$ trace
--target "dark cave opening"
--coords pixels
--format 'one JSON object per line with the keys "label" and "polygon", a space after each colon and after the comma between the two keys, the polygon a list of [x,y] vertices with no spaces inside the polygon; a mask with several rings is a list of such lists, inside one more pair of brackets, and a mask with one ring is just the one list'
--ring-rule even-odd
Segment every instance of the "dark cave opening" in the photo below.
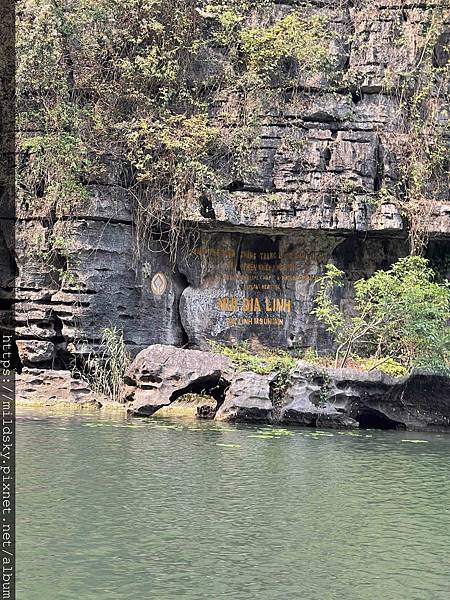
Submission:
{"label": "dark cave opening", "polygon": [[240,180],[233,180],[227,187],[228,191],[232,192],[235,191],[240,191],[244,190],[244,186],[245,186],[244,182]]}
{"label": "dark cave opening", "polygon": [[177,390],[171,395],[170,400],[172,402],[184,395],[189,394],[208,395],[215,399],[217,403],[217,409],[223,403],[226,391],[229,386],[229,382],[219,377],[209,376],[211,377],[203,377],[196,380],[181,389]]}
{"label": "dark cave opening", "polygon": [[216,217],[214,209],[211,201],[208,197],[204,196],[200,199],[200,213],[202,217],[210,219],[215,219]]}
{"label": "dark cave opening", "polygon": [[50,322],[55,333],[49,340],[53,342],[55,350],[54,351],[54,356],[51,367],[53,369],[71,370],[74,364],[75,358],[67,349],[67,340],[63,333],[64,324],[60,317],[54,312],[51,317]]}
{"label": "dark cave opening", "polygon": [[[174,391],[170,397],[170,404],[163,407],[159,407],[150,414],[155,414],[160,409],[171,405],[184,396],[190,395],[205,396],[205,405],[201,404],[197,406],[197,418],[204,419],[213,419],[217,411],[222,405],[224,401],[226,392],[230,384],[229,382],[217,376],[201,377],[182,388]],[[208,404],[208,400],[215,400],[215,406],[211,406],[210,401]],[[136,416],[149,416],[148,414],[142,415],[136,414]],[[126,377],[124,382],[127,383]]]}
{"label": "dark cave opening", "polygon": [[406,426],[402,423],[391,419],[381,412],[375,409],[368,407],[363,407],[356,412],[358,413],[350,415],[358,422],[361,429],[370,429],[393,430],[405,430]]}
{"label": "dark cave opening", "polygon": [[358,104],[361,100],[362,98],[360,91],[353,89],[351,92],[352,101],[354,104]]}
{"label": "dark cave opening", "polygon": [[[181,304],[181,296],[182,292],[179,295],[177,303],[177,312],[180,329],[181,335],[181,347],[189,347],[189,336],[183,324],[183,321],[181,315],[180,302]],[[189,281],[186,276],[182,272],[178,271],[177,273],[181,286],[182,291],[188,287],[191,285]]]}

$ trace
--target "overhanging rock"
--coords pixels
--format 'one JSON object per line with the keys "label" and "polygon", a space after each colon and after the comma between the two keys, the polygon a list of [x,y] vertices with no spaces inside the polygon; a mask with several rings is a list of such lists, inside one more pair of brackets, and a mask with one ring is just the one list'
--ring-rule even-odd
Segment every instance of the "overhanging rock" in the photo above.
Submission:
{"label": "overhanging rock", "polygon": [[128,412],[137,416],[150,416],[160,408],[169,404],[184,394],[193,393],[207,393],[220,401],[223,400],[224,390],[230,383],[233,372],[229,359],[219,355],[193,350],[188,350],[162,345],[153,345],[139,353],[135,360],[128,369],[124,378],[125,384],[123,392],[124,399],[128,404]]}

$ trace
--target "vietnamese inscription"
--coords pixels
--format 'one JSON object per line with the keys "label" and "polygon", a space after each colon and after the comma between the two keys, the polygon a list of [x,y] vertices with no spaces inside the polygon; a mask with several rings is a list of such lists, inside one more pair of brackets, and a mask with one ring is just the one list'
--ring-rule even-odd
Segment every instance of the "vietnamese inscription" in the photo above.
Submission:
{"label": "vietnamese inscription", "polygon": [[243,247],[242,239],[234,248],[210,248],[200,247],[194,251],[201,260],[212,260],[220,269],[220,278],[222,284],[212,298],[215,303],[214,308],[219,318],[228,327],[244,326],[283,327],[288,316],[295,312],[294,296],[292,283],[305,277],[299,273],[299,264],[303,258],[301,251],[290,255],[288,260],[283,260],[280,254],[277,240],[261,236],[246,237],[247,247]]}

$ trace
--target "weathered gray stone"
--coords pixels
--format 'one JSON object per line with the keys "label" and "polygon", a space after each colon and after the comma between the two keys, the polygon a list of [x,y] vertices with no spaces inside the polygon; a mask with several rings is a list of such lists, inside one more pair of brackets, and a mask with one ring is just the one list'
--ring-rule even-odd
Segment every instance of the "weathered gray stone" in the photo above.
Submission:
{"label": "weathered gray stone", "polygon": [[237,422],[250,422],[257,421],[270,422],[274,408],[272,403],[270,385],[275,376],[275,373],[266,375],[257,374],[253,372],[242,372],[235,375],[227,392],[223,403],[218,410],[215,417],[217,420],[221,420]]}
{"label": "weathered gray stone", "polygon": [[57,370],[23,369],[22,373],[16,377],[16,397],[19,402],[32,404],[34,403],[43,404],[69,403],[83,405],[91,405],[99,407],[105,402],[109,402],[106,398],[92,392],[87,383],[80,379],[76,379],[71,375],[69,371]]}
{"label": "weathered gray stone", "polygon": [[[262,375],[251,372],[235,372],[228,358],[208,352],[175,348],[170,346],[154,345],[139,354],[128,370],[125,378],[124,399],[131,414],[148,417],[160,408],[189,393],[208,393],[218,402],[217,419],[233,421],[270,421],[320,428],[350,428],[359,427],[438,431],[450,431],[450,378],[419,372],[403,378],[392,378],[378,371],[366,372],[349,369],[331,369],[300,361],[294,370],[284,398],[275,412],[270,386],[277,374]],[[208,410],[203,416],[210,418],[215,411]]]}
{"label": "weathered gray stone", "polygon": [[[392,378],[378,371],[366,372],[349,369],[328,369],[300,362],[293,374],[293,382],[288,390],[286,402],[281,411],[281,419],[285,422],[296,422],[304,425],[325,427],[335,419],[336,426],[345,426],[358,423],[362,427],[435,431],[448,430],[450,426],[450,378],[442,376],[418,372],[406,377]],[[319,413],[321,419],[315,420]]]}
{"label": "weathered gray stone", "polygon": [[228,385],[233,373],[230,361],[225,357],[219,355],[193,350],[187,350],[170,346],[154,345],[139,353],[127,371],[125,377],[124,401],[128,402],[129,413],[139,416],[149,416],[163,406],[169,405],[173,401],[185,394],[192,393],[206,393],[217,398],[222,399],[224,388]]}
{"label": "weathered gray stone", "polygon": [[329,387],[330,381],[326,372],[321,372],[307,363],[300,363],[292,376],[293,382],[288,388],[285,400],[281,409],[279,418],[282,423],[294,423],[302,426],[328,428],[353,428],[358,427],[357,421],[337,409],[331,399]]}
{"label": "weathered gray stone", "polygon": [[[38,339],[62,338],[73,347],[75,353],[87,353],[97,348],[103,329],[113,324],[123,329],[126,344],[134,355],[152,342],[182,344],[185,340],[178,310],[179,298],[185,284],[180,275],[173,271],[168,254],[145,251],[136,263],[134,259],[135,245],[132,222],[115,222],[104,217],[106,202],[99,214],[95,205],[91,208],[95,216],[67,221],[57,221],[51,234],[67,241],[66,257],[69,262],[69,280],[61,279],[61,268],[64,262],[55,255],[55,264],[51,265],[42,257],[48,250],[47,242],[49,233],[39,221],[24,221],[18,223],[16,247],[19,258],[19,276],[16,281],[16,332],[23,350],[29,345],[28,353],[32,352],[32,337]],[[167,279],[167,287],[163,296],[154,295],[150,287],[151,278],[160,271]],[[114,215],[114,197],[110,209]]]}
{"label": "weathered gray stone", "polygon": [[17,345],[20,359],[24,365],[29,365],[35,363],[41,363],[51,361],[54,356],[54,352],[55,348],[52,342],[41,340],[18,340]]}
{"label": "weathered gray stone", "polygon": [[[346,412],[363,424],[376,427],[392,427],[401,429],[427,431],[448,431],[450,427],[450,378],[444,376],[418,372],[407,377],[392,381],[387,378],[388,389],[383,395],[370,397],[363,394],[359,398],[347,402]],[[336,387],[345,389],[347,385],[345,375],[341,381],[336,381]]]}
{"label": "weathered gray stone", "polygon": [[362,272],[369,275],[375,270],[384,267],[394,257],[403,256],[406,252],[405,244],[400,240],[385,240],[326,236],[305,232],[301,234],[279,235],[246,235],[239,233],[217,233],[203,234],[199,245],[179,269],[184,273],[189,284],[182,293],[180,300],[180,311],[183,327],[190,341],[196,346],[207,349],[209,339],[232,343],[246,340],[250,343],[284,347],[303,346],[314,346],[324,349],[330,348],[330,339],[311,314],[316,286],[316,278],[327,262],[333,261],[348,274],[346,284],[338,293],[338,300],[350,308],[353,296],[353,282],[361,277]]}

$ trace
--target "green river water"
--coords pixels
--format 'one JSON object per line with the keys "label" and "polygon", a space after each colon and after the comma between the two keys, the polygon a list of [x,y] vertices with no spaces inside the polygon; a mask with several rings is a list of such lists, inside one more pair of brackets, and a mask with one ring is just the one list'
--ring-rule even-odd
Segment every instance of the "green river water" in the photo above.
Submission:
{"label": "green river water", "polygon": [[120,416],[102,419],[94,415],[57,416],[41,411],[21,411],[17,424],[18,562],[17,600],[260,600],[450,600],[450,436],[385,431],[323,432],[294,428],[280,432],[265,428],[159,418],[128,421]]}

